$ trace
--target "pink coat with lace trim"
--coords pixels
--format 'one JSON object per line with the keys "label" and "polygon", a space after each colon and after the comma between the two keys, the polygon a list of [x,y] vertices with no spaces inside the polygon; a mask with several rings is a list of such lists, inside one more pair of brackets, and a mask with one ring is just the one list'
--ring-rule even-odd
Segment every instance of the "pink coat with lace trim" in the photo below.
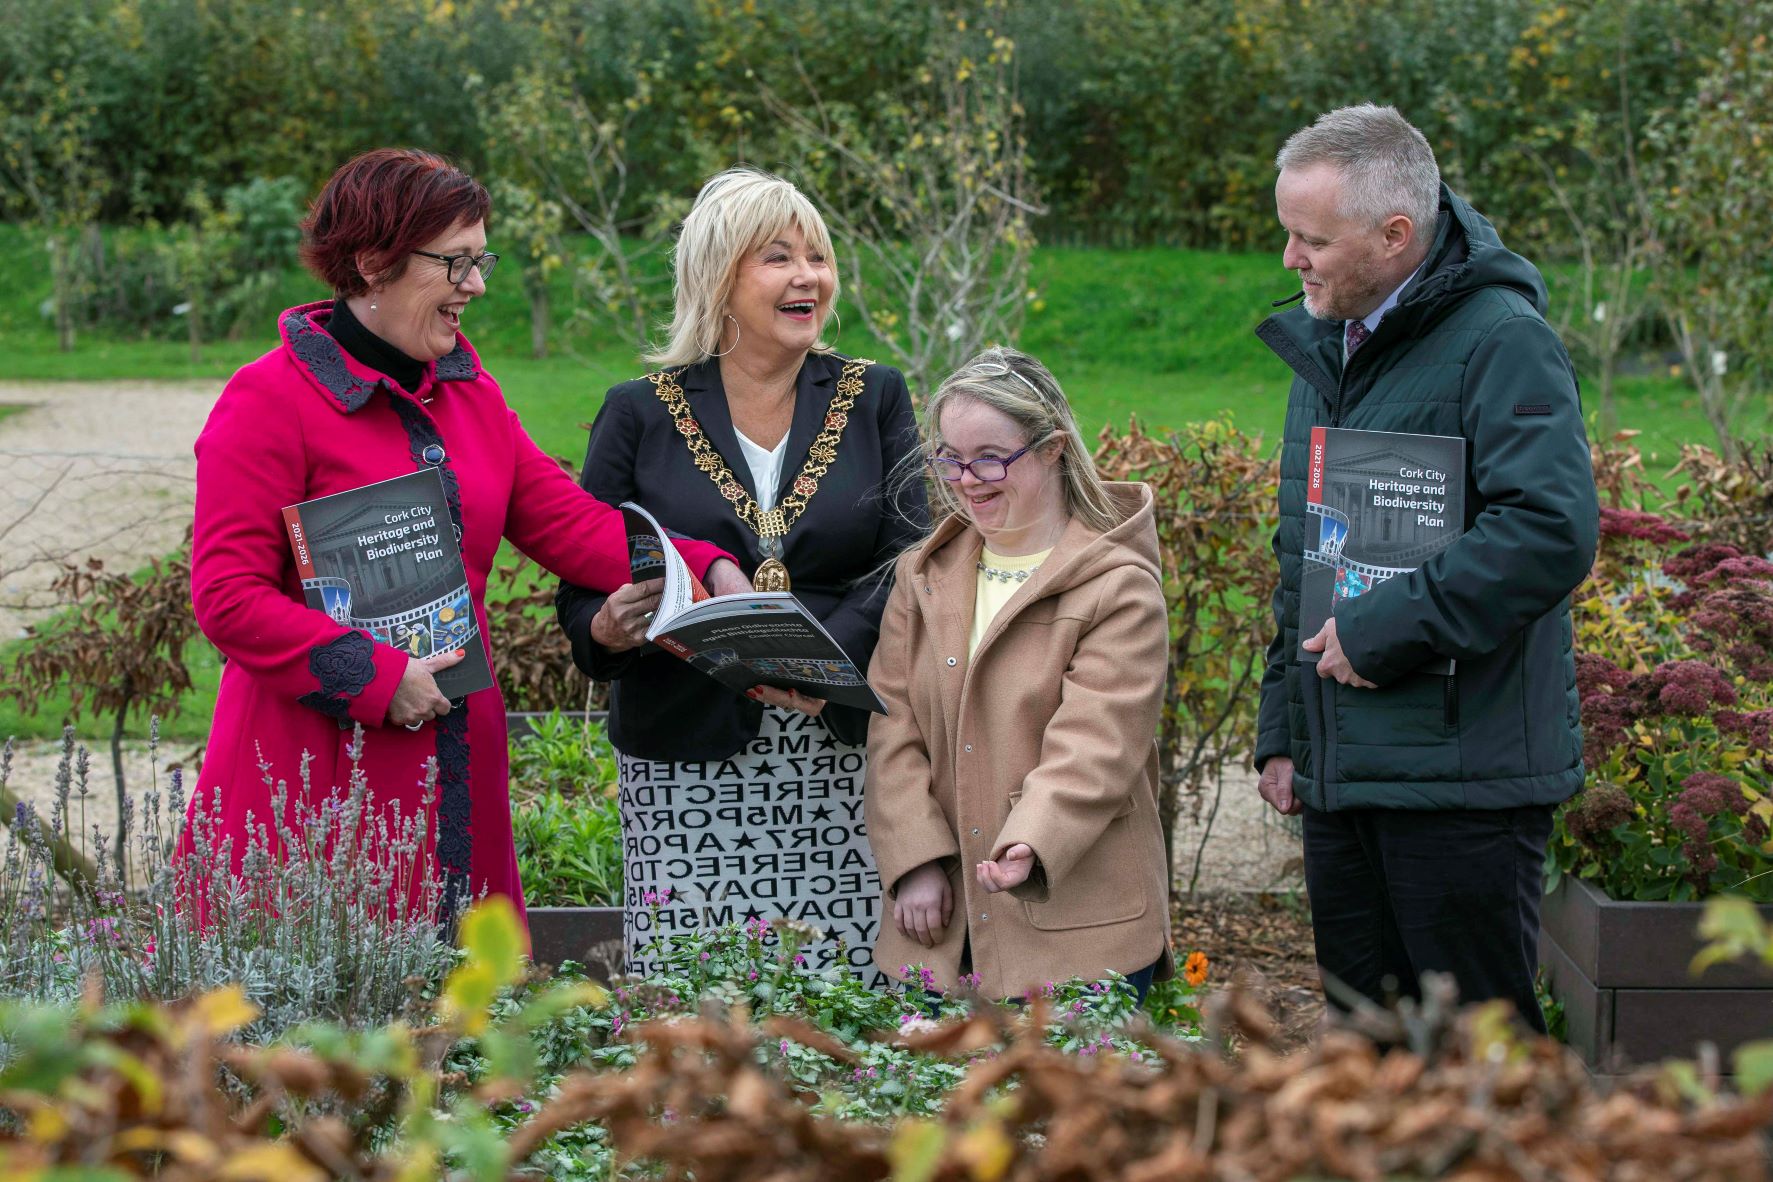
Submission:
{"label": "pink coat with lace trim", "polygon": [[[190,807],[219,812],[221,836],[232,838],[236,868],[245,848],[249,814],[255,831],[272,820],[272,790],[265,777],[287,781],[295,798],[303,753],[311,757],[310,781],[316,794],[344,791],[350,768],[346,751],[354,722],[367,730],[362,765],[379,809],[393,802],[407,816],[420,808],[425,760],[439,760],[437,799],[427,818],[438,869],[452,898],[485,890],[523,903],[510,817],[505,711],[497,687],[470,694],[463,707],[415,732],[386,724],[386,713],[409,657],[306,606],[279,513],[284,506],[412,472],[440,455],[483,644],[486,640],[484,589],[502,537],[553,573],[581,585],[610,591],[627,580],[628,564],[621,514],[588,494],[530,439],[466,339],[431,367],[414,395],[349,356],[324,330],[332,308],[327,301],[290,309],[280,317],[281,345],[235,373],[198,437],[192,592],[198,624],[226,659],[211,734]],[[723,552],[706,543],[683,541],[678,547],[698,576]]]}

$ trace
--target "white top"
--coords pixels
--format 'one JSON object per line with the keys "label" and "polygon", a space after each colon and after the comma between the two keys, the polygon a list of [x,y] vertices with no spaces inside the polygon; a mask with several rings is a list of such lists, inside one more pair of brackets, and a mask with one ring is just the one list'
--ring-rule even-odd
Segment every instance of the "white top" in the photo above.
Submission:
{"label": "white top", "polygon": [[774,449],[765,449],[751,440],[742,432],[734,430],[753,478],[757,504],[761,510],[768,511],[774,507],[788,441],[786,432]]}

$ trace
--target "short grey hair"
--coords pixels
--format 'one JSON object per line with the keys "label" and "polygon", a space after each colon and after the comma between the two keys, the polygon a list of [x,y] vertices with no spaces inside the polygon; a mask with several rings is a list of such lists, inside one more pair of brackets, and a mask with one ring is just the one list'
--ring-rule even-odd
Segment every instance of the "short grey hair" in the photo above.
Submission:
{"label": "short grey hair", "polygon": [[[832,262],[833,286],[826,317],[834,310],[839,290],[831,239],[824,220],[806,196],[789,181],[751,166],[736,166],[716,174],[704,184],[682,227],[674,252],[674,314],[665,346],[645,355],[645,361],[665,369],[701,362],[718,351],[726,310],[742,258],[771,241],[791,225],[798,226],[810,247]],[[812,348],[823,351],[829,348],[821,339]]]}
{"label": "short grey hair", "polygon": [[1330,110],[1290,136],[1275,158],[1277,171],[1326,163],[1334,165],[1343,182],[1343,214],[1375,227],[1397,213],[1409,217],[1424,242],[1432,233],[1438,214],[1441,178],[1432,150],[1423,134],[1393,107],[1367,103]]}

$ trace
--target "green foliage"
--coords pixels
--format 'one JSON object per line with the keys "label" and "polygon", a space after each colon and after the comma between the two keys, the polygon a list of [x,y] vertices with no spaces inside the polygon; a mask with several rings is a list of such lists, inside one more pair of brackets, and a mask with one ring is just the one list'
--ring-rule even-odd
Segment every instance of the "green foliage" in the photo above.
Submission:
{"label": "green foliage", "polygon": [[[1153,493],[1169,623],[1170,655],[1159,741],[1161,772],[1158,805],[1167,843],[1171,843],[1184,813],[1198,821],[1207,787],[1221,784],[1227,763],[1244,759],[1254,746],[1258,693],[1273,619],[1267,608],[1279,575],[1270,548],[1279,510],[1279,460],[1223,417],[1163,435],[1146,435],[1135,418],[1124,435],[1104,428],[1095,457],[1105,479],[1144,481]],[[1192,892],[1201,864],[1198,850],[1187,888]]]}
{"label": "green foliage", "polygon": [[1696,88],[1679,109],[1659,113],[1653,128],[1661,181],[1656,195],[1668,264],[1658,272],[1660,292],[1690,377],[1727,456],[1736,448],[1737,423],[1745,410],[1773,395],[1773,338],[1766,329],[1773,314],[1773,268],[1768,265],[1765,245],[1773,235],[1773,208],[1763,180],[1773,169],[1773,72],[1766,63],[1773,52],[1773,11],[1752,0],[1733,0],[1720,6],[1719,23],[1728,34]]}
{"label": "green foliage", "polygon": [[[1759,556],[1769,550],[1765,505],[1773,502],[1773,456],[1726,465],[1697,447],[1683,466],[1687,480],[1669,501],[1676,518],[1606,504],[1601,511],[1602,544],[1594,575],[1574,597],[1573,616],[1588,781],[1583,792],[1560,810],[1547,864],[1550,881],[1573,873],[1621,900],[1692,899],[1719,892],[1773,901],[1773,767],[1768,756],[1773,725],[1773,563]],[[1616,460],[1597,464],[1604,489],[1618,493],[1618,476],[1636,465]]]}

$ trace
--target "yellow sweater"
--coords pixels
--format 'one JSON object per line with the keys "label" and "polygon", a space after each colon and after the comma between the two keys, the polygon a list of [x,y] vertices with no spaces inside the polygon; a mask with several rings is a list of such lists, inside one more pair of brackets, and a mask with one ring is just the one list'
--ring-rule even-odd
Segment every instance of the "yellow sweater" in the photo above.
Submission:
{"label": "yellow sweater", "polygon": [[969,638],[969,656],[975,651],[994,618],[1051,552],[1051,548],[1033,554],[1021,556],[1000,556],[985,547],[981,551],[980,568],[977,572],[977,590],[974,615]]}

